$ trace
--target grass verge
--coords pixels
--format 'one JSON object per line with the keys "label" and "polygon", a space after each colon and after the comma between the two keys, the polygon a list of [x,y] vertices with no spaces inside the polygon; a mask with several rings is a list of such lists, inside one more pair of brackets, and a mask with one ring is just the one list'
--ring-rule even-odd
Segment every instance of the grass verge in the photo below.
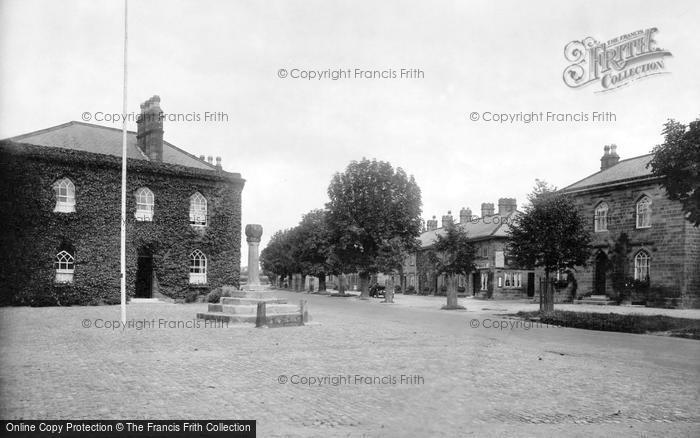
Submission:
{"label": "grass verge", "polygon": [[700,320],[683,318],[676,318],[663,315],[652,315],[580,312],[554,310],[556,311],[541,316],[539,311],[521,311],[514,315],[524,319],[557,326],[603,331],[609,331],[640,334],[655,334],[700,340]]}

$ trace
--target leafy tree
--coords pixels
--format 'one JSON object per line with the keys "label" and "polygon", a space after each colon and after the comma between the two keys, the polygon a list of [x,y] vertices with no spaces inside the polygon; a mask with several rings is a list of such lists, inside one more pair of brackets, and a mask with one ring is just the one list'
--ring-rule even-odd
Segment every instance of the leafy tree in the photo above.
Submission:
{"label": "leafy tree", "polygon": [[[417,239],[405,241],[398,237],[395,237],[384,243],[379,249],[376,263],[378,271],[388,275],[398,273],[400,279],[401,287],[403,287],[403,282],[404,274],[403,270],[406,259],[410,253],[417,251],[420,247]],[[393,302],[394,284],[392,282],[385,292],[385,302]]]}
{"label": "leafy tree", "polygon": [[397,243],[391,243],[392,239],[398,239],[399,247],[408,248],[420,234],[421,218],[421,201],[420,190],[413,177],[406,174],[401,168],[393,169],[389,162],[364,159],[360,161],[352,161],[343,173],[335,173],[327,190],[331,202],[327,203],[330,238],[337,259],[345,271],[356,271],[360,274],[361,298],[368,298],[368,288],[370,275],[384,269],[381,265],[386,262],[386,257],[379,258],[380,252]]}
{"label": "leafy tree", "polygon": [[433,247],[435,254],[436,270],[438,274],[446,274],[448,279],[447,304],[442,309],[464,309],[463,306],[458,305],[456,285],[454,280],[457,275],[462,275],[466,276],[475,269],[474,261],[476,253],[476,248],[470,240],[466,232],[460,227],[452,223],[448,223],[444,230],[444,234],[438,234]]}
{"label": "leafy tree", "polygon": [[653,175],[663,177],[662,185],[666,190],[668,198],[675,201],[680,201],[687,218],[696,227],[700,226],[700,119],[696,119],[687,126],[670,118],[662,132],[665,136],[664,143],[656,146],[652,151],[654,155],[648,166],[651,170]]}
{"label": "leafy tree", "polygon": [[295,264],[292,255],[292,249],[291,238],[292,230],[288,229],[278,231],[272,236],[269,243],[261,252],[260,257],[260,261],[263,271],[269,276],[274,277],[278,286],[282,286],[285,277],[291,278],[291,274],[295,272]]}
{"label": "leafy tree", "polygon": [[309,275],[315,276],[319,278],[319,292],[326,290],[326,275],[334,269],[330,264],[331,248],[326,220],[326,212],[320,209],[316,209],[304,215],[296,230],[294,247],[292,251],[293,257],[299,265],[301,271]]}
{"label": "leafy tree", "polygon": [[553,312],[553,291],[549,279],[551,273],[564,269],[572,269],[586,264],[590,254],[590,236],[584,227],[585,220],[571,198],[550,188],[537,190],[543,186],[539,184],[529,198],[531,203],[526,206],[523,214],[516,216],[510,226],[508,252],[519,265],[533,268],[540,267],[545,270],[545,292],[540,291],[540,312]]}

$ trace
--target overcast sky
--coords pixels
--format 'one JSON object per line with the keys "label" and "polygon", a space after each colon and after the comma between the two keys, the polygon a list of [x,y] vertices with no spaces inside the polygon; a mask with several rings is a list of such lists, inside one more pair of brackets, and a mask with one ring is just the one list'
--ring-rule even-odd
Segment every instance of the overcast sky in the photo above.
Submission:
{"label": "overcast sky", "polygon": [[[670,117],[686,122],[700,116],[699,1],[534,2],[512,1],[455,2],[439,1],[168,1],[129,2],[129,111],[139,111],[139,103],[158,93],[163,111],[174,114],[227,113],[228,122],[165,122],[165,139],[195,155],[222,155],[224,170],[240,172],[247,181],[243,194],[243,224],[258,223],[264,226],[262,248],[274,231],[296,225],[302,214],[327,202],[326,190],[332,174],[363,157],[386,160],[414,175],[422,191],[424,219],[468,206],[478,215],[482,201],[496,203],[499,197],[516,197],[520,207],[537,177],[561,188],[598,170],[604,144],[616,143],[622,159],[644,154],[661,141],[662,124]],[[0,0],[0,139],[80,119],[83,112],[120,113],[122,98],[123,6],[121,1],[66,1]],[[664,59],[666,74],[649,77],[613,91],[601,93],[596,85],[573,89],[563,84],[562,73],[570,63],[563,57],[565,44],[591,36],[600,42],[655,26],[657,46],[673,53]],[[393,70],[399,75],[402,68],[423,70],[423,78],[312,80],[279,77],[279,70]],[[549,112],[590,115],[594,111],[614,113],[616,120],[596,122],[495,123],[483,121],[484,113]],[[469,119],[473,111],[481,118],[475,122]],[[95,122],[119,128],[121,123]],[[247,264],[244,239],[242,264]]]}

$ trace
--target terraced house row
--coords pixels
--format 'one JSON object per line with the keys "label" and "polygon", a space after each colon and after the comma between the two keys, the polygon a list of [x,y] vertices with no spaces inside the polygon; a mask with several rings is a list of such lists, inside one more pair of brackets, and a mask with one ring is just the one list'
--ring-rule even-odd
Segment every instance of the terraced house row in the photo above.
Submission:
{"label": "terraced house row", "polygon": [[[586,226],[592,238],[591,257],[587,265],[568,272],[554,273],[555,299],[560,302],[575,302],[591,296],[605,303],[621,303],[665,307],[700,308],[700,229],[686,220],[679,201],[670,201],[660,183],[662,179],[653,175],[647,166],[652,158],[651,154],[620,161],[616,145],[604,146],[600,170],[560,190],[571,195],[583,215],[587,218]],[[465,230],[477,248],[476,269],[471,275],[457,277],[459,291],[464,294],[499,299],[538,297],[545,273],[514,266],[507,253],[507,235],[510,224],[518,214],[514,199],[501,198],[497,213],[491,203],[482,204],[481,217],[474,217],[469,209],[462,209],[458,226]],[[446,224],[453,221],[450,212],[442,218],[441,228],[434,216],[420,237],[421,251],[408,257],[404,266],[407,285],[425,293],[437,293],[446,286],[446,275],[437,275],[432,268],[420,264],[424,250],[430,249]]]}

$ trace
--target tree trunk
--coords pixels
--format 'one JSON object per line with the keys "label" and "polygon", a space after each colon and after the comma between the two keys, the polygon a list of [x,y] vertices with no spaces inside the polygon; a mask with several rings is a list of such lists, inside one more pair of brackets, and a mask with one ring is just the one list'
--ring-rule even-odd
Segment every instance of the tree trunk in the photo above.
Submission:
{"label": "tree trunk", "polygon": [[311,293],[314,291],[314,286],[313,282],[314,278],[313,276],[309,276],[308,278],[309,284],[308,292]]}
{"label": "tree trunk", "polygon": [[320,273],[318,277],[319,279],[319,283],[318,292],[326,292],[326,274],[324,273]]}
{"label": "tree trunk", "polygon": [[303,292],[305,291],[305,287],[306,275],[304,274],[300,274],[299,287],[298,293],[299,292]]}
{"label": "tree trunk", "polygon": [[458,304],[456,284],[455,283],[455,275],[450,273],[447,277],[447,304],[442,308],[446,310],[457,309],[464,309],[464,307]]}
{"label": "tree trunk", "polygon": [[360,299],[369,299],[369,287],[370,275],[367,271],[363,271],[359,273],[360,286],[361,292]]}
{"label": "tree trunk", "polygon": [[540,309],[540,313],[544,313],[544,314],[548,313],[553,312],[554,308],[553,302],[554,300],[554,291],[552,286],[549,280],[549,271],[545,269],[545,282],[544,301],[541,300]]}
{"label": "tree trunk", "polygon": [[345,295],[346,287],[346,277],[344,273],[341,273],[338,277],[338,290],[340,295]]}

